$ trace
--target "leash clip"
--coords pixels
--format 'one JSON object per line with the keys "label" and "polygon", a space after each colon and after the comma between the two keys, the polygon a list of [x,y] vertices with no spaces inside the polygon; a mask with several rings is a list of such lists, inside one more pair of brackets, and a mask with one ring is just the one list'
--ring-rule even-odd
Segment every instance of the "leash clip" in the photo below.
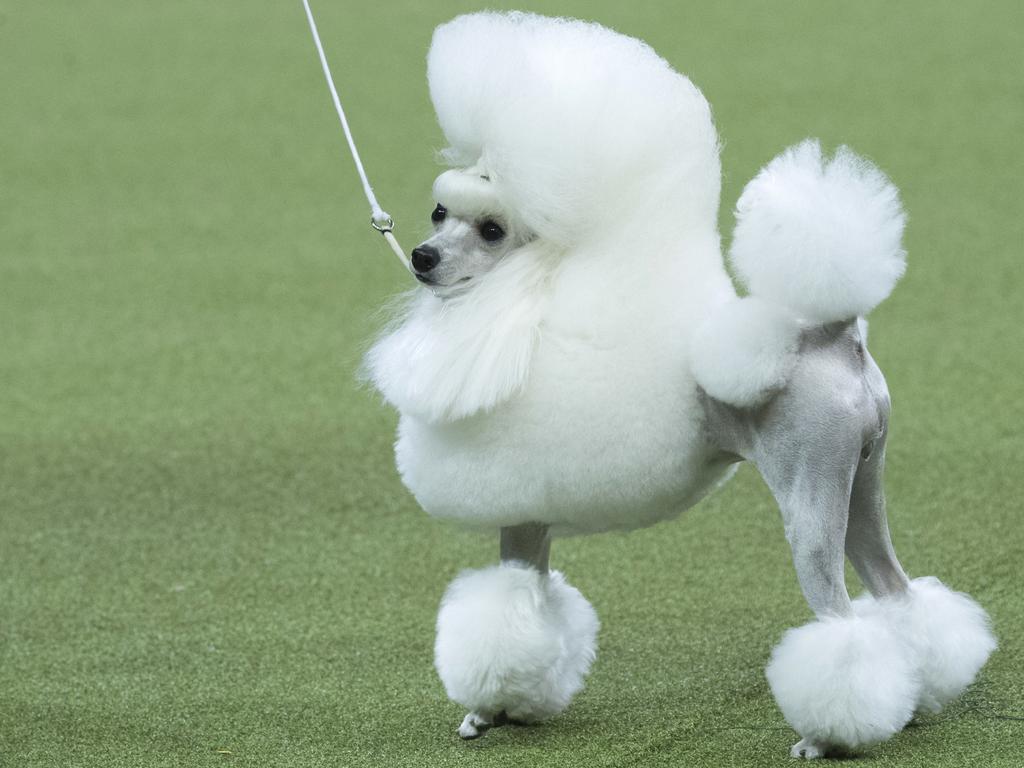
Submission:
{"label": "leash clip", "polygon": [[372,215],[370,222],[372,227],[379,232],[383,234],[393,231],[395,225],[393,220],[390,215],[383,213]]}

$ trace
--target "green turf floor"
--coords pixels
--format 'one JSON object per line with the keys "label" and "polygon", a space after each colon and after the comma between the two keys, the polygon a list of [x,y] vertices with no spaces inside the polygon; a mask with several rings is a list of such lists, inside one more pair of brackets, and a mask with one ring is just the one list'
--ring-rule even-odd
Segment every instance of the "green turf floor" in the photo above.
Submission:
{"label": "green turf floor", "polygon": [[[354,381],[360,354],[380,321],[377,307],[409,282],[371,230],[298,3],[57,1],[0,3],[0,763],[4,768],[162,766],[782,766],[794,739],[770,698],[762,667],[783,630],[810,618],[794,578],[777,512],[757,474],[746,467],[726,489],[677,521],[634,534],[555,542],[553,560],[592,601],[603,622],[598,659],[585,690],[565,715],[535,728],[502,728],[471,744],[454,737],[462,711],[447,700],[431,666],[434,615],[443,588],[460,568],[493,562],[497,543],[428,520],[400,485],[390,455],[395,416]],[[646,39],[703,87],[724,141],[723,231],[744,181],[778,150],[808,135],[851,145],[878,162],[901,187],[909,213],[909,273],[872,319],[872,347],[894,394],[888,487],[896,547],[912,575],[936,574],[990,609],[1002,646],[964,700],[869,752],[858,765],[923,766],[1024,766],[1024,708],[1021,492],[1024,481],[1022,325],[1024,14],[1020,3],[656,3],[526,3],[537,10],[590,17]],[[316,1],[324,38],[370,170],[408,248],[427,227],[434,150],[441,146],[424,85],[424,56],[433,26],[474,3]]]}

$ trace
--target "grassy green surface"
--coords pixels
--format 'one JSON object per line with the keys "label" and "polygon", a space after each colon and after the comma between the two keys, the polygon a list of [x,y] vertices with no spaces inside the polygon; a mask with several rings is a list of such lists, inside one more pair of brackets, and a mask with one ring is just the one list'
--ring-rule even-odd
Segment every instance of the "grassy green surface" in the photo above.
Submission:
{"label": "grassy green surface", "polygon": [[[793,737],[770,699],[762,666],[783,629],[807,620],[776,511],[756,473],[746,467],[729,487],[677,521],[638,533],[556,542],[553,560],[592,601],[603,621],[600,654],[587,687],[565,715],[535,728],[500,728],[478,742],[460,744],[453,731],[463,712],[447,700],[431,666],[434,615],[442,589],[460,568],[494,561],[497,543],[429,520],[399,484],[390,455],[395,416],[355,383],[354,372],[384,300],[408,282],[371,230],[298,3],[77,1],[0,6],[0,766],[33,766],[784,766]],[[872,319],[872,347],[894,394],[888,487],[896,547],[912,575],[936,574],[990,609],[1002,646],[966,699],[867,753],[857,764],[888,766],[1024,765],[1021,467],[1024,460],[1021,242],[1024,14],[1019,3],[524,3],[536,10],[589,17],[645,39],[705,89],[724,141],[723,229],[744,181],[779,149],[808,135],[851,144],[883,166],[901,188],[909,213],[909,275]],[[451,2],[354,3],[318,0],[322,31],[371,173],[409,248],[426,228],[434,150],[442,144],[426,96],[423,59],[433,25],[475,4]]]}

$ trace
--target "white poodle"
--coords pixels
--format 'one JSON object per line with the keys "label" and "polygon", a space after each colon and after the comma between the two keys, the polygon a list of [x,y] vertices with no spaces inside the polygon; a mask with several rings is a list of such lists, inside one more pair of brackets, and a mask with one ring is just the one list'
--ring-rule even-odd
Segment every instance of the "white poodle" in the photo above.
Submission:
{"label": "white poodle", "polygon": [[[984,610],[931,578],[909,580],[890,544],[882,487],[889,400],[884,378],[867,351],[865,315],[888,295],[904,270],[903,215],[896,190],[881,172],[845,148],[829,159],[812,140],[785,151],[750,182],[739,202],[730,263],[750,294],[739,299],[722,261],[717,224],[720,183],[719,145],[708,104],[698,89],[642,43],[594,24],[522,14],[479,13],[458,18],[436,29],[427,63],[431,96],[450,147],[442,153],[452,167],[435,180],[434,234],[412,252],[412,262],[421,283],[401,317],[367,355],[368,375],[401,416],[395,453],[402,479],[428,514],[500,532],[501,565],[460,574],[443,598],[437,624],[436,667],[450,697],[470,710],[458,732],[467,739],[506,719],[532,721],[561,712],[579,689],[595,655],[598,620],[589,602],[547,563],[551,537],[642,527],[673,517],[722,483],[742,460],[755,462],[779,502],[799,581],[817,620],[787,632],[771,656],[766,675],[782,713],[801,737],[792,754],[807,757],[878,743],[901,730],[917,709],[936,710],[968,686],[995,646]],[[844,584],[844,551],[871,594],[851,602]]]}

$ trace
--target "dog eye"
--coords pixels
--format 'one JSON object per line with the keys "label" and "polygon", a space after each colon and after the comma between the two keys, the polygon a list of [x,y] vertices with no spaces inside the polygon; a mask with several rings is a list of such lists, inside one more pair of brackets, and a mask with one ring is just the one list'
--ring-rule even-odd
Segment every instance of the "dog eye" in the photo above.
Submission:
{"label": "dog eye", "polygon": [[495,242],[503,238],[505,234],[504,230],[494,220],[487,220],[480,225],[479,230],[481,237],[488,242]]}
{"label": "dog eye", "polygon": [[431,215],[431,220],[435,223],[439,223],[445,219],[447,213],[447,209],[443,206],[441,204],[437,204]]}

